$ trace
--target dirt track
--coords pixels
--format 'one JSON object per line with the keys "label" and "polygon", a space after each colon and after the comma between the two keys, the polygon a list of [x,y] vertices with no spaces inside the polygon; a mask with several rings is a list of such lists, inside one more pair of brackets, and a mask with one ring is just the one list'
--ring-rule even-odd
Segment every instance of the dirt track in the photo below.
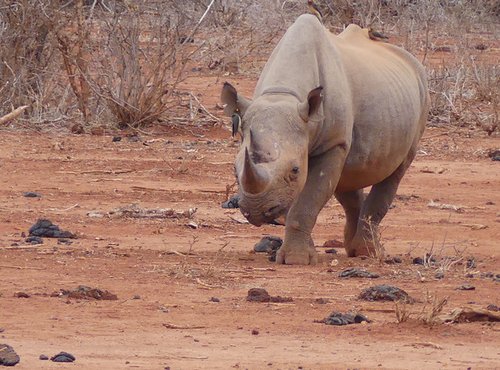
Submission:
{"label": "dirt track", "polygon": [[[237,210],[222,210],[219,205],[225,200],[226,186],[233,183],[232,161],[237,147],[226,130],[193,130],[155,136],[131,143],[127,138],[113,144],[110,136],[61,136],[3,131],[0,135],[0,298],[2,341],[13,346],[21,358],[20,369],[49,368],[65,366],[37,359],[41,353],[50,356],[65,350],[78,358],[71,368],[207,369],[212,368],[330,368],[500,368],[498,324],[481,323],[443,324],[431,327],[420,322],[416,314],[408,322],[397,324],[394,304],[358,301],[357,294],[365,287],[386,282],[402,288],[419,301],[408,309],[421,314],[427,293],[433,297],[450,297],[444,312],[464,306],[485,308],[489,304],[499,304],[498,283],[481,275],[487,272],[500,273],[498,253],[499,227],[499,164],[486,157],[486,149],[497,146],[499,140],[429,129],[418,156],[399,190],[400,197],[383,222],[383,240],[389,255],[400,255],[404,263],[397,265],[380,264],[372,259],[347,259],[342,251],[332,258],[319,247],[323,263],[313,267],[277,266],[267,261],[267,256],[251,253],[253,245],[263,234],[284,235],[281,226],[254,227],[245,223]],[[190,228],[186,219],[134,219],[119,217],[89,217],[88,212],[105,212],[134,203],[144,208],[198,209],[193,218],[198,228]],[[27,248],[21,236],[39,218],[46,218],[80,236],[69,245],[58,244],[56,239],[44,239],[44,245]],[[321,214],[313,235],[317,246],[329,239],[341,239],[344,219],[339,205],[332,200]],[[443,279],[434,278],[437,268],[411,265],[411,257],[422,256],[432,248],[437,257],[474,256],[478,267],[467,270],[463,260],[446,271]],[[81,284],[108,290],[118,295],[118,301],[91,301],[49,297],[60,288],[71,289]],[[369,324],[338,327],[315,323],[334,310],[343,311],[357,309],[374,321]],[[273,295],[293,297],[292,303],[250,303],[244,298],[251,287],[263,287]],[[340,279],[337,273],[351,266],[362,267],[381,275],[380,279]],[[430,200],[462,207],[460,212],[428,207]],[[455,290],[464,283],[476,286],[474,291]],[[25,191],[39,192],[42,198],[24,198]],[[14,298],[15,292],[29,293],[31,298]],[[317,303],[316,298],[328,298],[327,304]],[[210,302],[211,297],[220,298],[220,302]]]}

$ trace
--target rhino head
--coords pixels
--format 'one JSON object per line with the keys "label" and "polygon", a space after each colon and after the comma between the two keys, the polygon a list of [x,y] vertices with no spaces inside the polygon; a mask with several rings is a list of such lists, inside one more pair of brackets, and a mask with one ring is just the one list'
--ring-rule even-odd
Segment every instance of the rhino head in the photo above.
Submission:
{"label": "rhino head", "polygon": [[317,113],[321,104],[321,87],[312,90],[304,101],[300,101],[296,95],[284,93],[263,94],[252,101],[240,96],[232,85],[225,83],[222,92],[221,99],[225,105],[225,113],[233,118],[233,134],[236,128],[242,138],[242,144],[235,161],[235,170],[240,190],[239,208],[252,225],[260,226],[264,223],[269,223],[286,214],[302,190],[306,181],[308,168],[309,135],[308,122],[311,116]]}

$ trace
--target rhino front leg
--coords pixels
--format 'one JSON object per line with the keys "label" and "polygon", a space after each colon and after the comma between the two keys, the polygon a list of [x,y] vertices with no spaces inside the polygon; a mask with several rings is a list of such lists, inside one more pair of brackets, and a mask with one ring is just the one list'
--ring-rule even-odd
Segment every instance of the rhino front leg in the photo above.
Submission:
{"label": "rhino front leg", "polygon": [[317,263],[317,256],[311,234],[319,213],[328,200],[331,198],[339,180],[346,156],[346,150],[344,146],[340,145],[335,147],[323,154],[309,159],[308,176],[304,188],[291,208],[286,218],[286,223],[284,243],[278,251],[276,259],[277,263],[292,264],[299,264],[304,265]]}

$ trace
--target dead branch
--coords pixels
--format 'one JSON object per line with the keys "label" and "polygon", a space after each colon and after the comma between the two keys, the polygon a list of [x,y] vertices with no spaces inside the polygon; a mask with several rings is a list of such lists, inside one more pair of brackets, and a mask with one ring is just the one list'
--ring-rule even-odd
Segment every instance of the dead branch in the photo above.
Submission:
{"label": "dead branch", "polygon": [[21,115],[22,112],[30,106],[25,105],[23,106],[21,106],[15,109],[11,112],[7,114],[2,117],[0,117],[0,125],[7,123],[10,121],[11,121]]}

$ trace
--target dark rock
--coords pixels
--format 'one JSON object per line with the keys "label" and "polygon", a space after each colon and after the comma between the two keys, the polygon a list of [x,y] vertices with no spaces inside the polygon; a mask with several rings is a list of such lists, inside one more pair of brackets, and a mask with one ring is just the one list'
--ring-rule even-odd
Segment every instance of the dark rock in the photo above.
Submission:
{"label": "dark rock", "polygon": [[264,236],[259,242],[255,244],[254,249],[254,251],[258,253],[263,252],[270,253],[273,251],[277,251],[281,246],[283,242],[283,241],[280,237],[276,236]]}
{"label": "dark rock", "polygon": [[332,249],[327,249],[326,248],[325,253],[330,254],[336,254],[338,253],[336,249],[330,248]]}
{"label": "dark rock", "polygon": [[225,209],[234,209],[239,208],[239,195],[234,195],[234,196],[230,198],[230,199],[223,203],[222,203],[221,207]]}
{"label": "dark rock", "polygon": [[491,150],[488,154],[492,161],[500,161],[500,150],[496,149],[498,150]]}
{"label": "dark rock", "polygon": [[253,335],[259,335],[259,331],[257,329],[253,329],[251,333]]}
{"label": "dark rock", "polygon": [[466,263],[466,267],[470,269],[478,267],[477,266],[477,265],[474,257],[471,257],[467,259]]}
{"label": "dark rock", "polygon": [[58,239],[58,244],[69,245],[70,245],[74,242],[69,239],[61,238]]}
{"label": "dark rock", "polygon": [[42,353],[39,357],[40,360],[49,360],[49,357],[43,354]]}
{"label": "dark rock", "polygon": [[336,325],[341,326],[339,325],[357,324],[364,321],[369,322],[371,321],[364,315],[360,313],[342,313],[334,311],[329,316],[322,320],[315,322],[324,323],[330,325]]}
{"label": "dark rock", "polygon": [[268,292],[265,289],[261,288],[252,288],[248,291],[247,300],[247,301],[256,302],[272,302],[277,303],[292,302],[293,300],[292,298],[288,297],[274,296],[270,296]]}
{"label": "dark rock", "polygon": [[127,138],[129,142],[137,142],[141,141],[141,140],[140,136],[136,134],[131,134],[133,135],[129,135]]}
{"label": "dark rock", "polygon": [[37,198],[42,196],[38,193],[34,192],[24,192],[23,195],[24,197],[33,198]]}
{"label": "dark rock", "polygon": [[83,134],[85,133],[83,125],[80,124],[80,123],[76,123],[71,126],[70,131],[74,134],[79,134],[77,135]]}
{"label": "dark rock", "polygon": [[402,263],[402,259],[400,257],[396,256],[392,257],[389,257],[384,260],[385,263],[388,264],[398,264]]}
{"label": "dark rock", "polygon": [[497,306],[493,304],[489,304],[486,308],[488,310],[497,312],[500,311],[500,308]]}
{"label": "dark rock", "polygon": [[7,344],[0,344],[0,365],[7,366],[15,366],[20,360],[20,358],[11,346]]}
{"label": "dark rock", "polygon": [[378,274],[374,273],[372,273],[363,269],[356,268],[352,267],[354,268],[349,268],[343,271],[339,274],[339,277],[346,278],[356,277],[363,278],[378,278],[379,276]]}
{"label": "dark rock", "polygon": [[29,230],[29,236],[49,237],[54,238],[77,238],[73,233],[66,231],[62,231],[57,225],[53,224],[50,220],[44,219],[39,219]]}
{"label": "dark rock", "polygon": [[412,263],[418,265],[424,265],[425,263],[430,264],[437,262],[435,261],[437,260],[433,256],[428,253],[427,253],[424,258],[421,257],[417,257],[413,259]]}
{"label": "dark rock", "polygon": [[120,142],[122,139],[122,137],[120,136],[115,136],[112,138],[112,142]]}
{"label": "dark rock", "polygon": [[80,285],[76,289],[72,290],[68,290],[62,289],[58,292],[51,293],[51,297],[64,297],[76,299],[84,299],[107,300],[118,300],[117,295],[113,294],[108,291],[95,288],[91,288],[87,286]]}
{"label": "dark rock", "polygon": [[412,261],[413,264],[418,265],[423,265],[424,263],[423,258],[419,257],[415,257]]}
{"label": "dark rock", "polygon": [[320,304],[326,304],[330,302],[328,299],[324,298],[316,298],[314,301],[315,303]]}
{"label": "dark rock", "polygon": [[399,288],[392,286],[383,284],[371,287],[365,289],[360,293],[359,298],[364,300],[371,301],[401,301],[409,303],[413,303],[414,299],[408,295],[405,291]]}
{"label": "dark rock", "polygon": [[466,284],[462,285],[455,289],[460,290],[464,290],[466,291],[475,290],[475,286],[469,285],[470,284]]}
{"label": "dark rock", "polygon": [[33,245],[43,244],[43,239],[41,237],[37,236],[29,236],[29,237],[25,239],[25,242],[30,244]]}
{"label": "dark rock", "polygon": [[141,299],[140,295],[134,295],[132,298],[132,299],[137,300]]}
{"label": "dark rock", "polygon": [[220,302],[220,299],[215,297],[211,297],[210,300],[210,302],[216,302],[216,303]]}
{"label": "dark rock", "polygon": [[66,352],[61,352],[51,357],[50,360],[54,362],[73,362],[77,359],[71,354]]}
{"label": "dark rock", "polygon": [[261,288],[252,288],[248,291],[247,300],[247,301],[256,302],[270,302],[271,298],[269,294],[265,289]]}
{"label": "dark rock", "polygon": [[28,293],[22,292],[16,292],[14,295],[14,297],[19,298],[30,298],[30,295]]}

